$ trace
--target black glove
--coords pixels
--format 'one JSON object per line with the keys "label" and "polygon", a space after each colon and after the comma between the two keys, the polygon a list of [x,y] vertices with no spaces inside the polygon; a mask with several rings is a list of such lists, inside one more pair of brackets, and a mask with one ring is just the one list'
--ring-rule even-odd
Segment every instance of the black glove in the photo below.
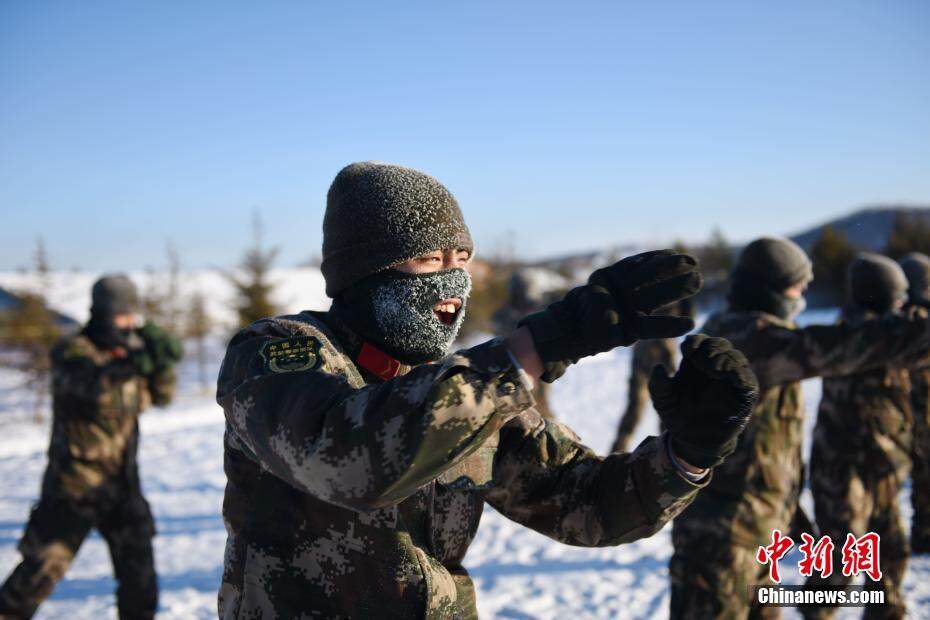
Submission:
{"label": "black glove", "polygon": [[687,317],[652,314],[655,310],[694,295],[703,286],[695,257],[670,250],[662,250],[635,255],[592,273],[586,285],[573,289],[561,300],[550,305],[547,309],[525,317],[519,324],[527,326],[531,331],[535,347],[544,365],[543,381],[552,382],[563,374],[567,366],[584,357],[610,350],[618,346],[627,346],[639,339],[677,337],[693,329],[694,321]]}
{"label": "black glove", "polygon": [[650,379],[649,388],[655,409],[669,431],[674,454],[693,466],[704,468],[715,467],[735,450],[739,436],[748,421],[758,397],[758,383],[746,357],[725,339],[696,335],[687,337],[681,347],[683,358],[676,376],[670,377],[663,366],[655,366]]}
{"label": "black glove", "polygon": [[137,331],[144,343],[144,348],[131,354],[138,366],[140,374],[147,376],[155,372],[160,372],[171,367],[183,357],[183,348],[181,342],[153,323],[149,322]]}

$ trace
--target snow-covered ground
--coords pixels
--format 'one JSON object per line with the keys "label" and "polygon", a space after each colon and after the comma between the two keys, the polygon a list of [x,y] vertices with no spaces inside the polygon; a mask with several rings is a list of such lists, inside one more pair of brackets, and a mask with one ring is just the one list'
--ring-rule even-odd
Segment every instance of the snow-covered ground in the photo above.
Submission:
{"label": "snow-covered ground", "polygon": [[[669,592],[666,565],[671,552],[669,527],[652,538],[618,548],[584,549],[567,547],[513,524],[489,508],[465,562],[477,584],[479,609],[484,618],[667,618]],[[144,488],[155,513],[158,527],[155,549],[161,587],[161,618],[214,618],[215,598],[220,576],[225,533],[220,514],[225,479],[222,469],[222,414],[207,391],[198,386],[192,360],[182,367],[182,392],[177,402],[167,409],[148,413],[142,419],[141,466]],[[620,411],[625,402],[629,350],[620,350],[585,360],[554,385],[553,404],[559,416],[597,451],[604,452],[613,438]],[[5,576],[19,559],[15,546],[32,502],[36,499],[45,462],[47,428],[26,423],[4,424],[0,420],[0,572]],[[40,610],[37,618],[115,618],[111,569],[105,545],[96,534],[86,542],[65,580]],[[930,557],[924,556],[912,559],[905,587],[912,617],[930,617]],[[29,400],[12,388],[16,378],[0,373],[0,419],[24,419],[12,414]],[[809,412],[815,412],[820,390],[818,380],[804,385]],[[640,436],[656,433],[657,423],[654,414],[647,414]],[[782,565],[790,580],[799,581],[795,571]],[[909,519],[906,488],[900,500]],[[857,610],[844,610],[843,618],[858,617]],[[813,319],[830,320],[829,315],[813,315]],[[219,359],[221,345],[210,358]],[[786,617],[797,617],[793,610],[786,610]]]}

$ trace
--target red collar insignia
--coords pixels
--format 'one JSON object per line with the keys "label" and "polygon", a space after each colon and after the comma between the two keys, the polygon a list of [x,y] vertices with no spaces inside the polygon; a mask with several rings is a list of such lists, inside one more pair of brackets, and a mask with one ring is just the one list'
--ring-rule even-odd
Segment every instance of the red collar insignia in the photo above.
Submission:
{"label": "red collar insignia", "polygon": [[393,378],[400,374],[402,367],[402,363],[368,343],[363,343],[362,347],[357,357],[357,361],[360,366],[385,381]]}

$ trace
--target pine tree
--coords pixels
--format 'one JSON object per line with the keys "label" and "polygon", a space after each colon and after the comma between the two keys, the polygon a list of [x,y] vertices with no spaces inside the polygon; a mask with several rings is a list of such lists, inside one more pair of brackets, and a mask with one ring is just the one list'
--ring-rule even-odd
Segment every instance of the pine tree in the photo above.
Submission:
{"label": "pine tree", "polygon": [[19,303],[6,317],[3,332],[5,344],[11,348],[15,354],[10,365],[26,374],[25,386],[33,393],[33,418],[38,423],[42,422],[49,390],[51,364],[49,350],[61,334],[55,315],[47,307],[46,300],[50,287],[50,269],[43,239],[38,238],[33,260],[36,283],[35,290],[18,292]]}
{"label": "pine tree", "polygon": [[848,266],[856,256],[857,250],[849,241],[845,233],[830,226],[826,226],[811,248],[810,257],[813,264],[814,280],[812,287],[824,300],[833,303],[841,303],[846,299]]}
{"label": "pine tree", "polygon": [[701,270],[707,280],[711,283],[719,283],[724,281],[729,277],[734,265],[734,254],[732,246],[719,227],[715,227],[711,232],[709,239],[699,254],[701,265]]}
{"label": "pine tree", "polygon": [[183,329],[180,323],[181,308],[179,307],[180,291],[180,275],[181,265],[178,251],[173,242],[169,241],[166,247],[167,273],[164,277],[151,267],[146,268],[146,288],[142,296],[143,313],[147,320],[154,322],[172,334],[181,334]]}
{"label": "pine tree", "polygon": [[895,217],[885,251],[888,256],[898,259],[910,252],[919,252],[930,255],[930,222],[927,218],[918,216],[909,216],[899,212]]}
{"label": "pine tree", "polygon": [[262,223],[260,217],[257,213],[253,216],[253,246],[247,250],[241,262],[237,273],[228,273],[227,276],[236,291],[235,305],[237,312],[240,326],[245,326],[259,319],[276,315],[278,310],[271,300],[271,296],[274,286],[269,280],[271,268],[279,252],[278,248],[265,249],[263,245],[262,232]]}
{"label": "pine tree", "polygon": [[196,357],[198,369],[198,376],[201,387],[205,389],[208,387],[207,366],[206,339],[210,332],[210,325],[209,316],[206,309],[206,298],[201,292],[196,292],[190,297],[185,334],[187,338],[194,340],[196,349]]}

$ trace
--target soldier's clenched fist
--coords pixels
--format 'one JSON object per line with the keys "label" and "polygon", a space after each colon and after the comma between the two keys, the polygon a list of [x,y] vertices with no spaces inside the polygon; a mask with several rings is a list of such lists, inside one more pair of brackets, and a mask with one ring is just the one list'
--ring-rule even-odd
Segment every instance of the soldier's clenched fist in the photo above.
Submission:
{"label": "soldier's clenched fist", "polygon": [[748,421],[758,397],[758,382],[744,355],[733,348],[727,339],[695,335],[687,338],[682,345],[682,361],[676,374],[671,378],[662,365],[655,368],[650,379],[649,388],[655,408],[670,432],[673,451],[677,456],[696,467],[707,468],[716,466],[734,451],[740,434]]}
{"label": "soldier's clenched fist", "polygon": [[551,305],[545,310],[528,316],[520,323],[530,329],[535,347],[545,369],[542,379],[550,383],[563,374],[566,367],[581,358],[609,350],[618,346],[627,346],[640,339],[674,337],[687,333],[695,326],[691,318],[652,313],[663,307],[693,295],[701,289],[702,279],[694,257],[669,250],[660,250],[632,256],[594,272],[586,285],[573,289],[561,300]]}

